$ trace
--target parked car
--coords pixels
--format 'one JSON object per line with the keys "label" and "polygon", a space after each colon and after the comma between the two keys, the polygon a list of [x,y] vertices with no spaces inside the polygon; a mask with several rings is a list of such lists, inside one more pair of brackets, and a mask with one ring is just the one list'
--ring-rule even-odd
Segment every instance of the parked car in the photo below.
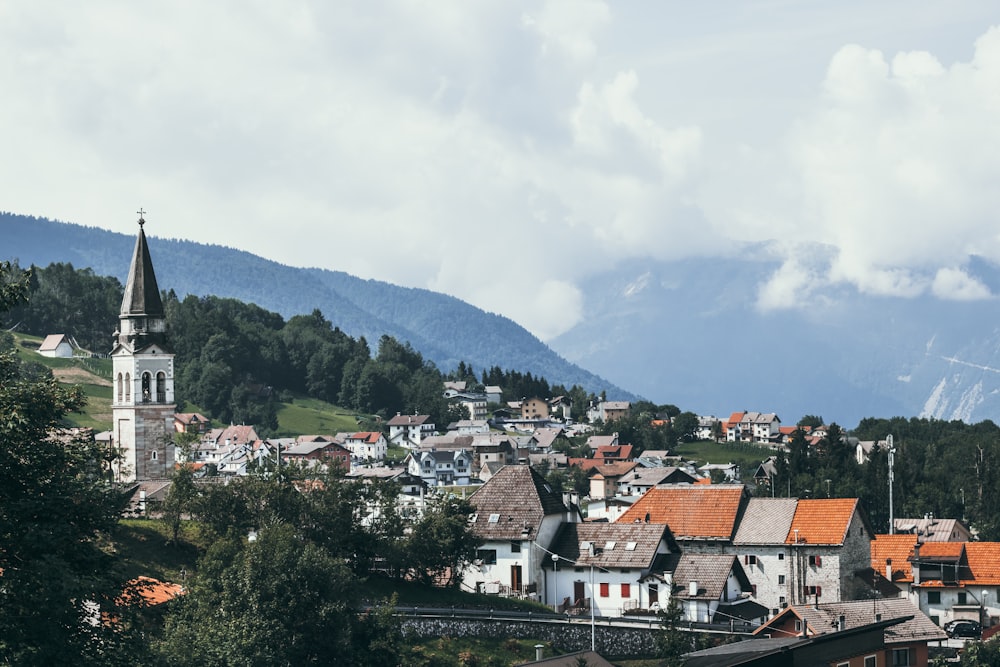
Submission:
{"label": "parked car", "polygon": [[982,635],[982,628],[980,623],[972,620],[956,620],[946,624],[944,628],[949,637],[954,638],[969,638],[980,639]]}

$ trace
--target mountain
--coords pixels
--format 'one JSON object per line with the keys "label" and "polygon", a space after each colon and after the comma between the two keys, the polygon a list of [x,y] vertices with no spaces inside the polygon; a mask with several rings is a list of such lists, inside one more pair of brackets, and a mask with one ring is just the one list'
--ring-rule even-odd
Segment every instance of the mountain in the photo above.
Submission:
{"label": "mountain", "polygon": [[[787,426],[807,414],[819,415],[850,428],[864,417],[919,416],[975,422],[1000,419],[1000,331],[993,316],[997,301],[948,301],[929,296],[908,299],[863,295],[846,288],[825,293],[812,304],[790,310],[762,312],[756,308],[757,289],[779,266],[773,262],[732,259],[653,263],[637,268],[635,262],[592,277],[580,287],[588,295],[587,308],[581,323],[548,343],[564,357],[658,402],[670,402],[698,413],[726,416],[737,410],[776,411]],[[1000,267],[976,258],[965,270],[1000,295]]]}
{"label": "mountain", "polygon": [[[407,342],[446,372],[464,361],[480,371],[495,366],[543,377],[553,384],[578,385],[595,394],[606,390],[609,399],[632,400],[637,396],[569,362],[510,319],[481,310],[455,298],[427,290],[401,287],[380,281],[360,279],[342,272],[290,267],[232,248],[147,236],[160,288],[184,295],[232,297],[290,317],[320,309],[332,324],[353,337],[364,336],[373,347],[384,333]],[[136,236],[39,218],[0,213],[0,259],[16,259],[21,266],[45,266],[54,262],[70,263],[77,268],[90,268],[98,275],[115,276],[124,283]],[[109,340],[114,324],[109,322]]]}

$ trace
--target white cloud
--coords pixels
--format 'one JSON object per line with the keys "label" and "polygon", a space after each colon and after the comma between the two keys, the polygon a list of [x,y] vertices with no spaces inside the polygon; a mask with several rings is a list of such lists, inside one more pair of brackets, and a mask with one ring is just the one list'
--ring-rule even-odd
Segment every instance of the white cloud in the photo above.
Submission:
{"label": "white cloud", "polygon": [[[127,4],[97,0],[79,5],[41,1],[0,4],[0,132],[3,209],[134,232],[134,209],[146,207],[149,233],[236,246],[286,263],[321,267],[441,291],[514,318],[543,338],[559,334],[582,318],[581,278],[626,260],[733,255],[765,246],[782,267],[757,292],[759,308],[785,308],[812,303],[833,287],[904,297],[929,292],[941,298],[983,298],[987,288],[961,269],[973,253],[1000,263],[996,213],[1000,206],[1000,29],[988,27],[994,11],[986,1],[914,13],[903,0],[826,10],[811,7],[775,16],[769,3],[730,3],[722,13],[692,5],[618,5],[595,1],[340,4],[315,1]],[[731,28],[719,15],[738,17]]]}
{"label": "white cloud", "polygon": [[984,285],[961,269],[944,267],[938,270],[936,274],[931,288],[934,295],[943,299],[966,301],[987,299],[991,297],[990,290]]}

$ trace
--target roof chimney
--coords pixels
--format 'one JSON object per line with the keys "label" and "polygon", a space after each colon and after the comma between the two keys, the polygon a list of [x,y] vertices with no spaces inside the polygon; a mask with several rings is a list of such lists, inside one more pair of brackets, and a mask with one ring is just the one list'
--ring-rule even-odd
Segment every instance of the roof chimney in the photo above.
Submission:
{"label": "roof chimney", "polygon": [[838,631],[842,631],[846,629],[846,616],[842,614],[838,617],[837,627]]}
{"label": "roof chimney", "polygon": [[886,561],[885,572],[885,576],[888,581],[892,582],[892,559],[887,557]]}
{"label": "roof chimney", "polygon": [[912,571],[913,585],[915,586],[920,584],[920,566],[919,562],[920,554],[920,543],[918,539],[914,545],[912,563]]}
{"label": "roof chimney", "polygon": [[689,582],[689,597],[696,597],[698,594],[698,582],[694,580]]}

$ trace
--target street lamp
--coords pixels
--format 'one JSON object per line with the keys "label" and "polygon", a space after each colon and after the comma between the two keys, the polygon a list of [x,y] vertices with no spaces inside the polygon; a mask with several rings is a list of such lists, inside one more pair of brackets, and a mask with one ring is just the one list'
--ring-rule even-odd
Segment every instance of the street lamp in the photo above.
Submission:
{"label": "street lamp", "polygon": [[560,558],[558,554],[552,553],[551,558],[554,564],[554,584],[553,588],[554,598],[554,606],[557,613],[559,612],[558,587],[558,562]]}

